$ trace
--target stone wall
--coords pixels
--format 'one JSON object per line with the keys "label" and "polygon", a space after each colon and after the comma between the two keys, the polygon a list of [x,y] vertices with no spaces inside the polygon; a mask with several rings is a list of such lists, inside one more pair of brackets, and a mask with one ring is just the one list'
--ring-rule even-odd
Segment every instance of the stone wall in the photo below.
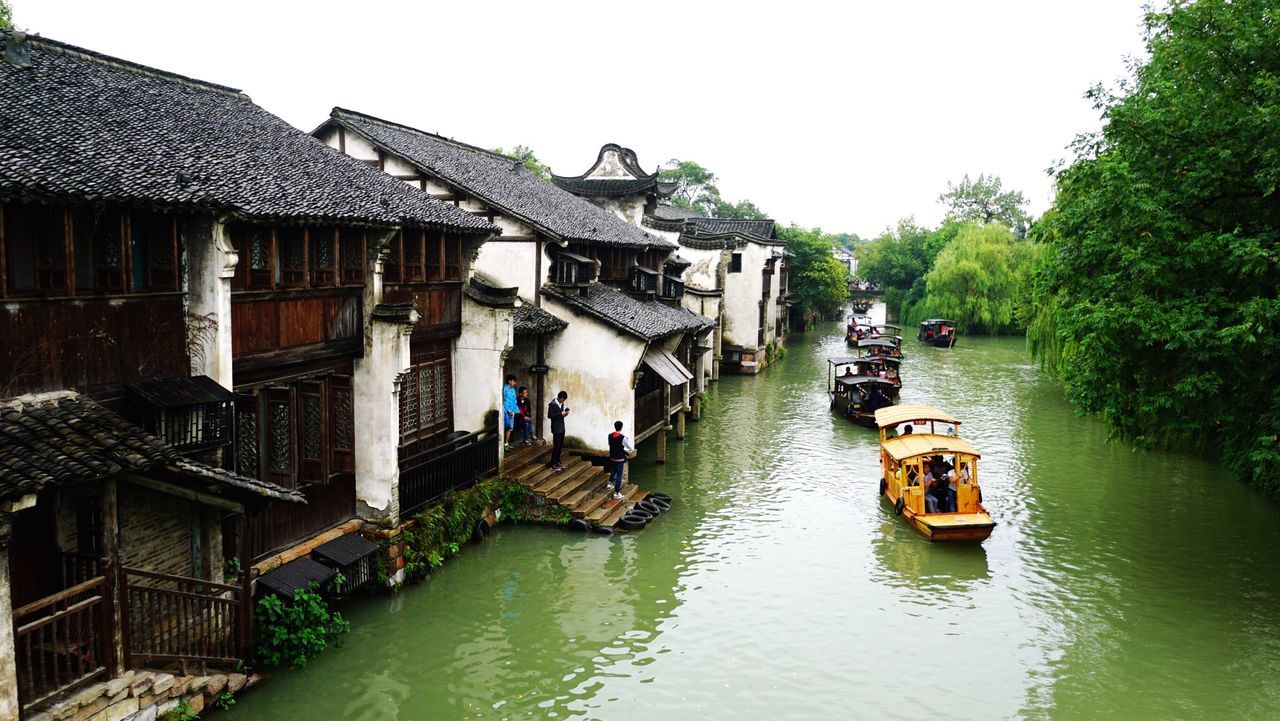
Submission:
{"label": "stone wall", "polygon": [[26,721],[158,721],[177,709],[184,701],[191,712],[198,713],[215,704],[224,693],[234,694],[257,683],[260,677],[236,673],[217,673],[205,675],[176,675],[159,671],[138,670],[128,672],[108,682],[92,684],[42,708],[38,712],[28,716]]}

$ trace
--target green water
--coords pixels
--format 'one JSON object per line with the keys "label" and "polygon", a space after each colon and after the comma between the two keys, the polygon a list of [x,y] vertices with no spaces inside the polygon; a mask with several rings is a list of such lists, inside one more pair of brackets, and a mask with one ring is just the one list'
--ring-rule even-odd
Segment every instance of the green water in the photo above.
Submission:
{"label": "green water", "polygon": [[1107,440],[1104,426],[1075,416],[1055,384],[1028,361],[1020,340],[964,338],[952,352],[906,344],[903,401],[936,403],[966,419],[964,433],[984,454],[984,498],[999,525],[982,547],[931,546],[905,527],[878,498],[875,435],[828,413],[824,387],[825,357],[846,352],[835,323],[790,341],[788,358],[757,377],[725,377],[711,391],[705,415],[660,467],[642,454],[631,472],[640,486],[673,494],[676,507],[640,533],[612,537],[578,536],[539,527],[504,527],[483,545],[473,546],[427,582],[392,598],[363,599],[343,607],[354,628],[342,646],[242,697],[225,719],[666,719],[1280,719],[1280,511],[1225,475],[1217,465],[1185,454],[1137,452]]}

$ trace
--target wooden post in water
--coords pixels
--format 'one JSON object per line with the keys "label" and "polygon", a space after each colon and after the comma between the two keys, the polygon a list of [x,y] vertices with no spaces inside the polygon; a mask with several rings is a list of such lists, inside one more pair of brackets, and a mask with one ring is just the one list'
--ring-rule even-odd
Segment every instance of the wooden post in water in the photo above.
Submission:
{"label": "wooden post in water", "polygon": [[676,413],[676,425],[675,423],[676,437],[679,440],[684,440],[686,436],[686,417],[687,413],[684,409]]}
{"label": "wooden post in water", "polygon": [[655,435],[656,445],[656,463],[665,463],[667,456],[667,432],[671,426],[666,426]]}

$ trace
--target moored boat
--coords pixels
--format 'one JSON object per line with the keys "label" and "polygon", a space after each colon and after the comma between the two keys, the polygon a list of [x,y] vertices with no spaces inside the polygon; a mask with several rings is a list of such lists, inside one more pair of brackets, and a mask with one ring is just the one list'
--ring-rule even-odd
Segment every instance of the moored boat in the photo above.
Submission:
{"label": "moored boat", "polygon": [[919,341],[937,347],[949,348],[954,346],[958,335],[957,327],[955,321],[944,319],[930,319],[921,322],[917,337]]}
{"label": "moored boat", "polygon": [[983,505],[978,470],[979,452],[958,435],[959,420],[944,411],[924,405],[903,404],[877,410],[875,420],[880,429],[881,478],[879,484],[879,492],[891,504],[893,511],[930,541],[982,541],[988,537],[996,525]]}
{"label": "moored boat", "polygon": [[865,358],[845,356],[828,358],[828,391],[831,409],[860,426],[870,428],[876,428],[876,411],[892,404],[897,391],[892,381],[877,375],[860,374],[855,371]]}

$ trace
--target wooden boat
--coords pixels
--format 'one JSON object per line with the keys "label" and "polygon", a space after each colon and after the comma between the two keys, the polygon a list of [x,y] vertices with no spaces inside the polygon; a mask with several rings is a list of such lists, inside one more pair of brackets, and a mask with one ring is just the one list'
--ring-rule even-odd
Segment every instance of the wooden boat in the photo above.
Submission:
{"label": "wooden boat", "polygon": [[874,304],[874,299],[860,299],[851,301],[851,306],[854,312],[860,314],[864,314],[868,312]]}
{"label": "wooden boat", "polygon": [[937,347],[953,347],[956,341],[958,333],[955,322],[947,319],[930,319],[921,322],[917,337],[919,341]]}
{"label": "wooden boat", "polygon": [[[892,404],[896,390],[892,382],[877,375],[859,375],[854,372],[856,365],[866,359],[846,356],[829,358],[828,391],[832,409],[861,427],[876,428],[875,412],[879,409]],[[884,400],[880,403],[874,399],[878,396]]]}
{"label": "wooden boat", "polygon": [[891,396],[896,399],[899,395],[902,384],[901,375],[901,358],[889,355],[879,354],[858,356],[854,361],[854,375],[883,378],[893,386]]}
{"label": "wooden boat", "polygon": [[[880,429],[881,466],[880,493],[892,505],[893,511],[930,541],[981,541],[989,537],[995,525],[982,503],[978,462],[981,454],[958,435],[959,420],[941,410],[923,405],[904,404],[876,410],[875,419]],[[944,500],[928,497],[930,481],[927,475],[933,472],[951,472],[954,485]]]}
{"label": "wooden boat", "polygon": [[882,336],[877,338],[864,338],[855,343],[860,355],[885,355],[902,358],[901,338]]}

